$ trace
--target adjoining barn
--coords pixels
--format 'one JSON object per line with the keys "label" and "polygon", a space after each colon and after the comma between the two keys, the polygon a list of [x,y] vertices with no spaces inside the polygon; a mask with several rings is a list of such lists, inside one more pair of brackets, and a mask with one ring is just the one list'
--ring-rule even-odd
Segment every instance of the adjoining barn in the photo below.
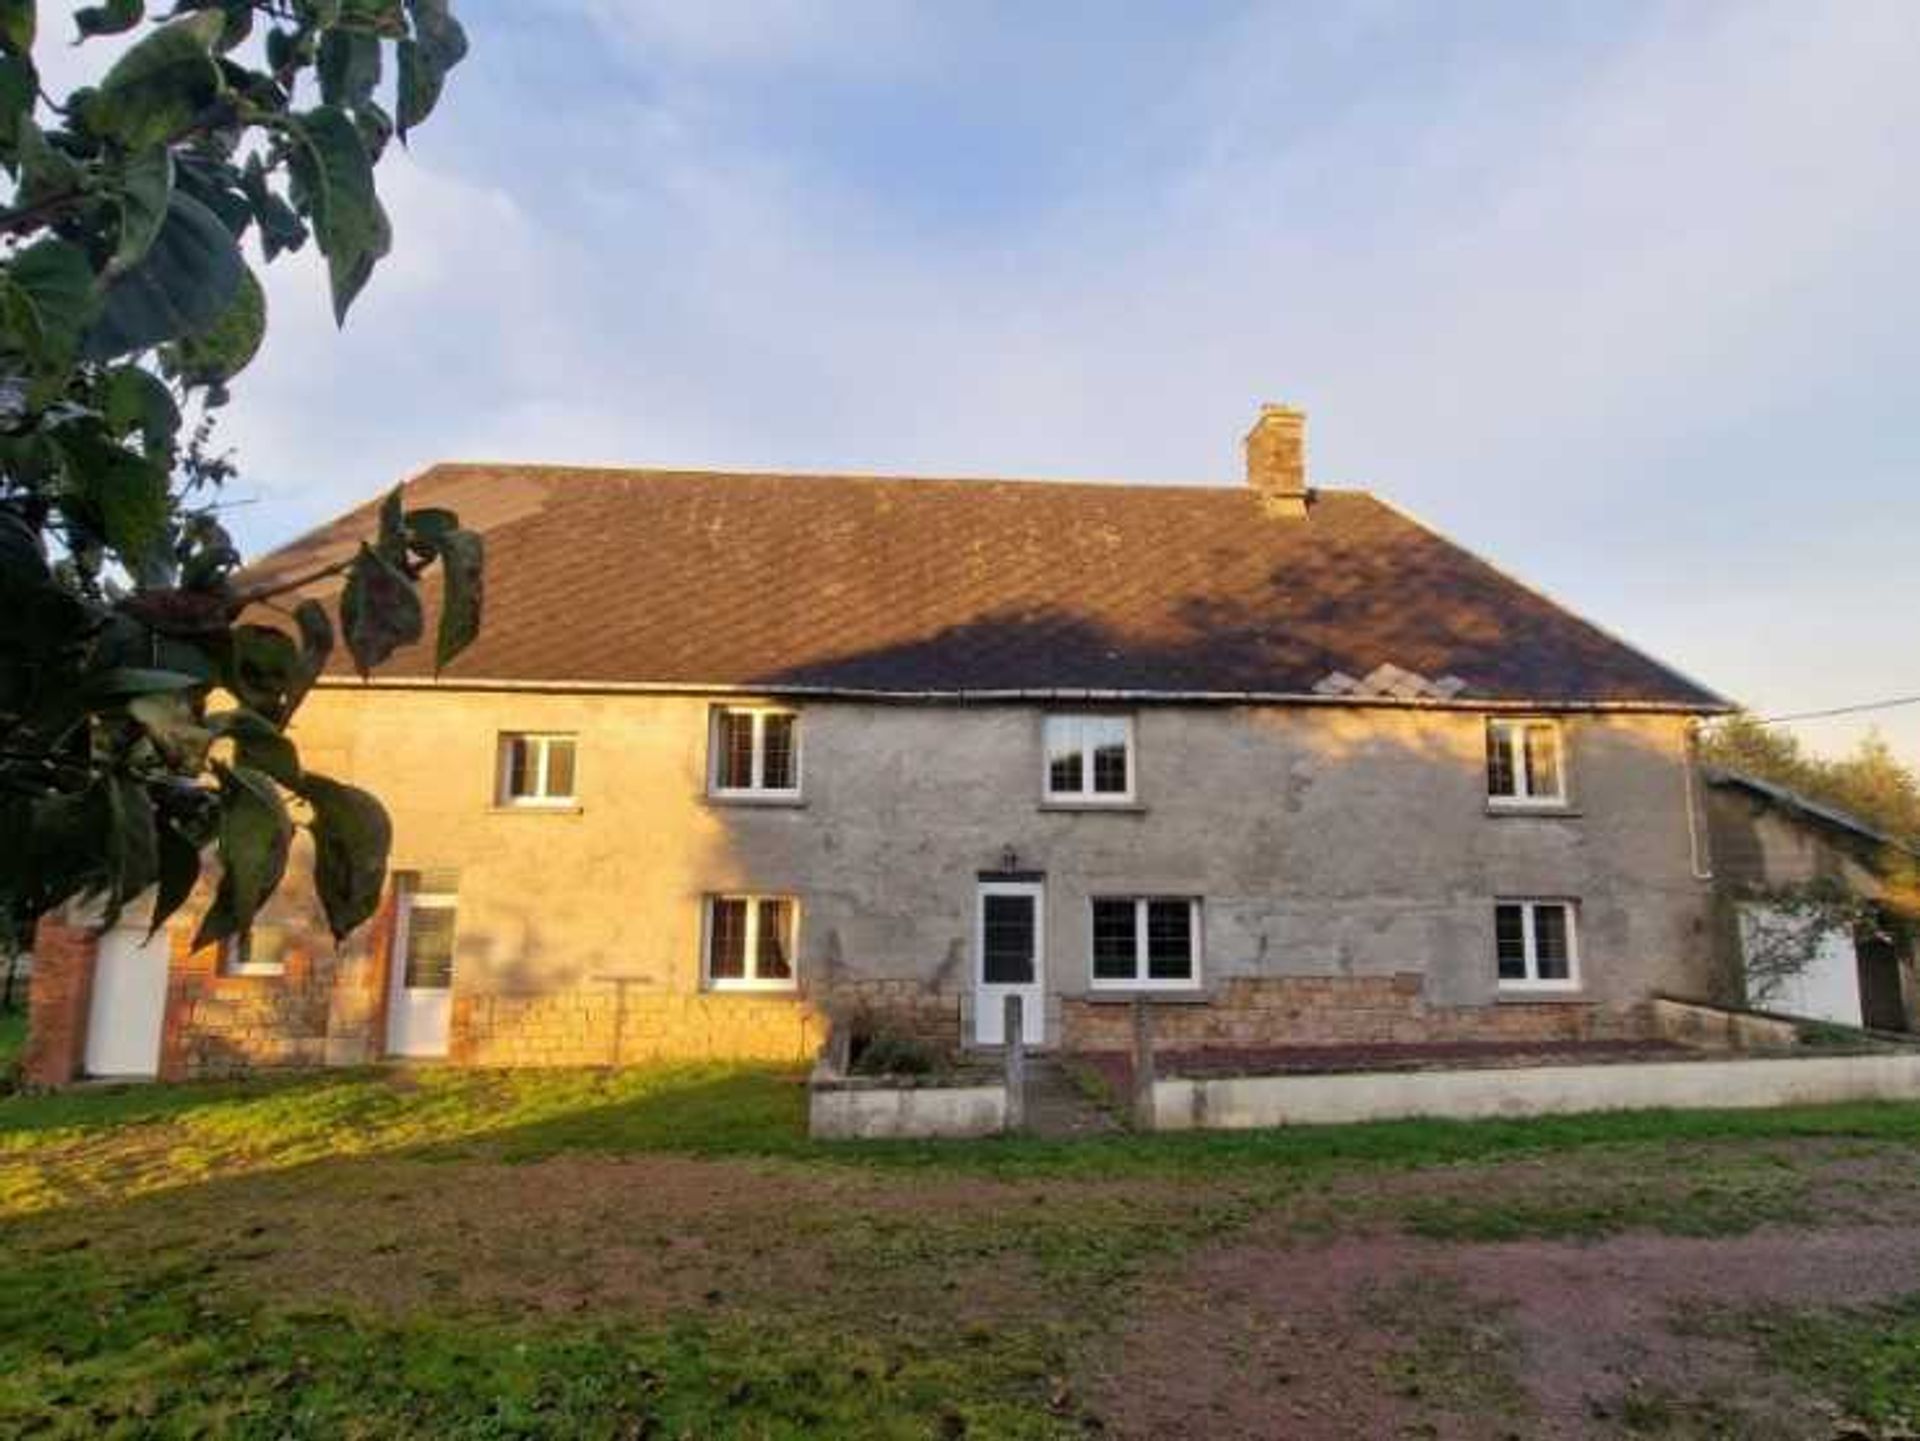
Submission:
{"label": "adjoining barn", "polygon": [[1847,813],[1767,779],[1727,770],[1706,771],[1711,852],[1717,888],[1715,946],[1720,972],[1745,1003],[1781,1014],[1885,1031],[1914,1031],[1920,1010],[1920,970],[1916,970],[1916,921],[1920,919],[1920,857],[1910,846]]}

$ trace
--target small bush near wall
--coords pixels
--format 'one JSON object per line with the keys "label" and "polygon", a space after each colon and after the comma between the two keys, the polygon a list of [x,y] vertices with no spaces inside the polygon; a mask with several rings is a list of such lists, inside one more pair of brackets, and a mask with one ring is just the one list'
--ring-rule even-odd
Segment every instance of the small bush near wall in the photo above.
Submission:
{"label": "small bush near wall", "polygon": [[859,1075],[927,1075],[944,1068],[950,1059],[937,1048],[918,1038],[890,1030],[856,1028],[849,1042],[848,1073]]}

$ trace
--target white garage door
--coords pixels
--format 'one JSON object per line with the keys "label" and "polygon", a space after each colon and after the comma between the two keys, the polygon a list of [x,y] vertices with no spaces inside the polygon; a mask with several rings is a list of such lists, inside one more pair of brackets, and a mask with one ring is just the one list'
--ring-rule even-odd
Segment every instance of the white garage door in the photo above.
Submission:
{"label": "white garage door", "polygon": [[85,1070],[93,1076],[153,1077],[157,1074],[166,996],[169,950],[168,937],[163,933],[146,942],[143,928],[122,928],[105,933],[99,940],[85,1050]]}

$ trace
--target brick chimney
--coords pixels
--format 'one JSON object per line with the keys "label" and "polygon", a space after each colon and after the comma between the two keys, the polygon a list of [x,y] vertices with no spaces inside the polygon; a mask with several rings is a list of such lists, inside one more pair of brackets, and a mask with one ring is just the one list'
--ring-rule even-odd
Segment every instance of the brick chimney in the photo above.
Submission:
{"label": "brick chimney", "polygon": [[1305,451],[1305,414],[1285,405],[1265,404],[1245,440],[1247,482],[1262,499],[1265,511],[1272,516],[1305,517],[1311,496],[1306,482]]}

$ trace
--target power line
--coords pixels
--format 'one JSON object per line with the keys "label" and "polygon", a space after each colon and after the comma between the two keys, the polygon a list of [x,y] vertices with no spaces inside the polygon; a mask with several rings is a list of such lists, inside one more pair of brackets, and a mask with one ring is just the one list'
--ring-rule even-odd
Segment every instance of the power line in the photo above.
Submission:
{"label": "power line", "polygon": [[1920,704],[1920,693],[1878,701],[1848,705],[1808,711],[1750,718],[1756,724],[1767,725],[1840,716],[1909,706]]}

